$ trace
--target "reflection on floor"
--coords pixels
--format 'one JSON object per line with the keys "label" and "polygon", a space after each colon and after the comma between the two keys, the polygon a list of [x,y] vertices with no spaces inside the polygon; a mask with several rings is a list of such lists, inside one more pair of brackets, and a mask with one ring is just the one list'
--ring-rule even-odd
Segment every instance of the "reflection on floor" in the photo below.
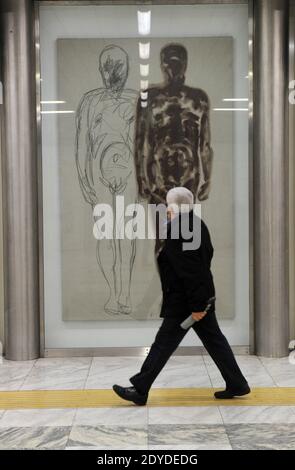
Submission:
{"label": "reflection on floor", "polygon": [[0,443],[0,449],[171,449],[295,449],[295,365],[290,364],[288,358],[278,359],[259,358],[254,356],[237,356],[237,360],[253,390],[251,395],[242,399],[220,403],[212,398],[214,389],[225,386],[215,365],[208,356],[173,356],[156,380],[147,407],[139,407],[130,405],[114,396],[111,390],[112,384],[130,385],[128,378],[139,370],[143,358],[125,357],[40,359],[36,361],[20,362],[3,361],[0,365]]}

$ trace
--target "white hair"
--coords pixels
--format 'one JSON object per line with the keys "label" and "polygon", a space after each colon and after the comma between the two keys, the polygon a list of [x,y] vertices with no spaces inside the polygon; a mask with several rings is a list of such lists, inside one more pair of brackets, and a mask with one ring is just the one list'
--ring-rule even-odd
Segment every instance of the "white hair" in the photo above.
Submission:
{"label": "white hair", "polygon": [[166,199],[168,207],[171,207],[174,212],[187,212],[193,209],[194,199],[194,195],[190,190],[185,187],[176,187],[169,190],[167,194]]}

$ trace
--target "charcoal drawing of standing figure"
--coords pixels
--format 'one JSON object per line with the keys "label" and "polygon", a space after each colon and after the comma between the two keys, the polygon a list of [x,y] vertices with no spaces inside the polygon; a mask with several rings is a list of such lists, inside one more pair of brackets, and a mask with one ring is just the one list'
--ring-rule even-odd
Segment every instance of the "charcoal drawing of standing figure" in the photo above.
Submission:
{"label": "charcoal drawing of standing figure", "polygon": [[[79,182],[82,194],[85,200],[93,209],[97,203],[111,204],[115,213],[115,199],[117,195],[124,195],[125,205],[136,202],[136,183],[134,161],[134,146],[133,137],[137,91],[125,88],[129,70],[129,60],[127,52],[121,47],[111,44],[104,48],[99,57],[99,70],[104,86],[87,92],[83,96],[79,104],[76,115],[76,163]],[[128,315],[132,313],[131,290],[131,280],[136,250],[135,240],[125,239],[98,240],[96,254],[98,265],[106,281],[109,290],[104,307],[105,312],[110,315],[116,315],[121,314]],[[114,220],[120,234],[123,229],[123,220]]]}
{"label": "charcoal drawing of standing figure", "polygon": [[147,89],[147,105],[143,108],[139,99],[137,105],[135,157],[139,195],[153,203],[165,203],[167,193],[172,187],[183,186],[191,190],[197,201],[203,201],[209,198],[213,153],[210,143],[209,99],[206,93],[198,88],[193,88],[185,85],[185,74],[188,61],[187,50],[183,45],[172,43],[164,46],[160,53],[161,67],[165,82]]}

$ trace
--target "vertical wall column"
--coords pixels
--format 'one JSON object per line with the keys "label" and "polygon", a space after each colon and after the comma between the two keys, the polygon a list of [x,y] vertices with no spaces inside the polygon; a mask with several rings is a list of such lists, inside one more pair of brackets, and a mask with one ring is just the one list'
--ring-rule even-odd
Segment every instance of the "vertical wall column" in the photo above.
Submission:
{"label": "vertical wall column", "polygon": [[34,16],[34,2],[30,0],[11,0],[3,2],[1,11],[2,27],[3,86],[4,94],[4,129],[5,145],[3,159],[3,188],[4,258],[5,324],[5,344],[6,358],[12,360],[27,360],[39,357],[39,315],[38,256],[37,171],[35,75]]}
{"label": "vertical wall column", "polygon": [[288,88],[288,26],[289,0],[254,0],[254,160],[253,164],[254,178],[254,300],[255,322],[255,348],[257,354],[270,357],[282,357],[288,354],[289,333],[288,272],[288,146],[287,142],[288,122],[287,92]]}
{"label": "vertical wall column", "polygon": [[[290,251],[289,256],[290,264],[289,268],[290,278],[289,282],[290,288],[290,338],[295,339],[295,186],[294,188],[295,180],[295,106],[289,102],[289,189],[289,245]],[[289,23],[289,81],[293,82],[295,75],[295,1],[291,0],[290,4]],[[292,92],[292,85],[288,92]]]}

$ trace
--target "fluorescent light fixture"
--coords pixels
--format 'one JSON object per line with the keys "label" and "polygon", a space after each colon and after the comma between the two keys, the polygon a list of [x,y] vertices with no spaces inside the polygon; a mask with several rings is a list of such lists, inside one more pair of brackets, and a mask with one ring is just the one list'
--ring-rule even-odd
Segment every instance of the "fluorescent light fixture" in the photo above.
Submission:
{"label": "fluorescent light fixture", "polygon": [[147,11],[143,12],[142,11],[138,11],[137,13],[138,19],[138,31],[140,35],[148,35],[150,34],[151,26],[151,11]]}
{"label": "fluorescent light fixture", "polygon": [[223,111],[227,112],[232,111],[230,112],[242,111],[247,112],[250,110],[247,108],[213,108],[214,111]]}
{"label": "fluorescent light fixture", "polygon": [[146,108],[147,106],[147,101],[145,101],[141,100],[141,106],[142,108]]}
{"label": "fluorescent light fixture", "polygon": [[49,100],[47,101],[41,101],[41,104],[63,104],[67,102],[65,101],[53,100]]}
{"label": "fluorescent light fixture", "polygon": [[140,75],[144,77],[147,77],[149,74],[149,64],[143,65],[145,64],[140,64]]}
{"label": "fluorescent light fixture", "polygon": [[139,41],[139,55],[140,59],[146,60],[149,59],[150,55],[150,43],[140,43]]}
{"label": "fluorescent light fixture", "polygon": [[41,111],[41,114],[71,114],[76,112],[72,110],[53,110],[51,111]]}
{"label": "fluorescent light fixture", "polygon": [[224,98],[223,101],[226,102],[248,102],[248,98]]}
{"label": "fluorescent light fixture", "polygon": [[141,95],[141,99],[143,100],[147,100],[148,96],[148,92],[143,92],[143,91],[139,94]]}
{"label": "fluorescent light fixture", "polygon": [[149,81],[147,80],[141,80],[140,82],[140,86],[141,90],[145,90],[147,89],[149,85]]}

